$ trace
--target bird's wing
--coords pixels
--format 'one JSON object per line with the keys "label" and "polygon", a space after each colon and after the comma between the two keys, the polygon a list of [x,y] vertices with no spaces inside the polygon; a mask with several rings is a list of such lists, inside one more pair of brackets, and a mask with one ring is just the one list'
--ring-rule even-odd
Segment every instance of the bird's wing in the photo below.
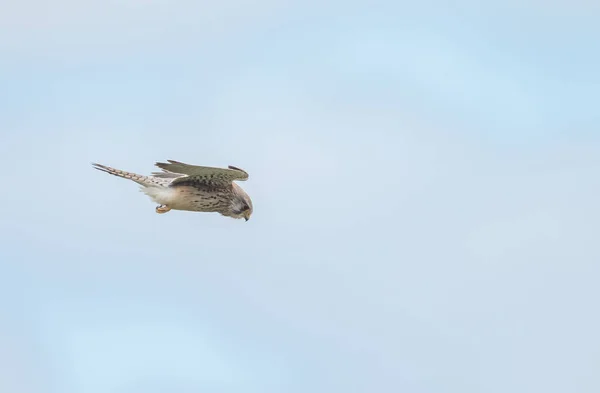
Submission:
{"label": "bird's wing", "polygon": [[227,168],[220,168],[191,165],[167,159],[168,163],[163,163],[159,162],[154,164],[165,171],[162,177],[177,177],[170,183],[173,185],[184,182],[193,181],[197,181],[204,182],[208,184],[220,184],[224,185],[236,180],[243,181],[248,179],[248,173],[241,169],[231,166]]}
{"label": "bird's wing", "polygon": [[187,176],[183,174],[179,174],[166,171],[161,171],[163,172],[152,172],[151,174],[153,177],[167,179],[173,179],[181,177],[185,177]]}

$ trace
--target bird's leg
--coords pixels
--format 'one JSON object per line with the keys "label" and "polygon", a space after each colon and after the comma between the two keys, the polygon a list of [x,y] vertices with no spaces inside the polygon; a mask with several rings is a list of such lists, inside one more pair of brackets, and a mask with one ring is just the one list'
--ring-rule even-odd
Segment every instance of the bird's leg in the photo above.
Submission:
{"label": "bird's leg", "polygon": [[157,213],[161,214],[166,213],[172,209],[166,205],[160,205],[156,207],[156,213]]}

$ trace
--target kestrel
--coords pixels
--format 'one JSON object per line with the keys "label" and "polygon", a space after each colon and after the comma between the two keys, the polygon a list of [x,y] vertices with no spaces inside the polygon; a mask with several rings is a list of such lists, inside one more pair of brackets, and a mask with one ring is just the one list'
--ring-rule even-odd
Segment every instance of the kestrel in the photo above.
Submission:
{"label": "kestrel", "polygon": [[162,214],[172,210],[207,212],[217,212],[224,216],[239,219],[243,218],[248,221],[253,211],[252,201],[243,189],[233,181],[245,181],[250,176],[244,170],[231,166],[227,168],[219,168],[191,165],[167,159],[168,163],[155,163],[163,172],[153,172],[149,177],[116,169],[92,162],[94,168],[116,176],[131,180],[141,185],[141,190],[155,202],[159,204],[156,208],[157,213]]}

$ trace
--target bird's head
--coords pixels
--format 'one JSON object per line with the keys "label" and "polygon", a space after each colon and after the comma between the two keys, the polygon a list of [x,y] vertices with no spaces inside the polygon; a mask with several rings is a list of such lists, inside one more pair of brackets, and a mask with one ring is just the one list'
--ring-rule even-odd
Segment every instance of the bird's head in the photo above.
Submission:
{"label": "bird's head", "polygon": [[238,219],[244,218],[247,222],[249,219],[253,212],[253,207],[251,199],[241,187],[234,183],[233,183],[233,196],[230,207],[231,211],[231,217]]}

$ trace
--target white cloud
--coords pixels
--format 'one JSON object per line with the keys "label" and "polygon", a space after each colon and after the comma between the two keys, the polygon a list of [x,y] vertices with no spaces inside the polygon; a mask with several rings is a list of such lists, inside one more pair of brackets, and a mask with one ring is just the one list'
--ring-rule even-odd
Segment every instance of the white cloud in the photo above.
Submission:
{"label": "white cloud", "polygon": [[[433,109],[425,117],[409,103],[364,93],[346,73],[342,90],[300,67],[284,68],[307,53],[302,52],[284,62],[262,57],[252,67],[223,74],[208,93],[197,79],[189,83],[185,94],[160,96],[166,105],[145,106],[145,94],[131,86],[114,88],[99,102],[92,99],[99,91],[55,83],[65,94],[40,99],[39,110],[20,102],[19,130],[0,134],[5,183],[11,190],[0,195],[4,209],[0,229],[5,245],[0,248],[0,280],[14,281],[10,268],[17,266],[39,282],[16,280],[8,293],[31,293],[34,305],[45,305],[49,312],[40,316],[32,305],[23,308],[39,331],[25,334],[53,344],[51,359],[39,358],[49,370],[58,363],[62,381],[87,387],[104,375],[112,388],[128,369],[141,378],[132,388],[157,380],[150,375],[176,356],[182,355],[164,375],[189,387],[199,383],[193,365],[201,351],[222,367],[215,374],[231,367],[243,373],[257,354],[269,353],[259,376],[248,383],[248,390],[266,382],[271,361],[297,391],[517,391],[524,386],[551,393],[590,370],[599,346],[594,340],[600,321],[591,310],[597,297],[598,224],[600,212],[596,203],[599,148],[596,140],[583,147],[567,138],[559,143],[526,148],[482,142],[480,129],[463,130]],[[170,158],[217,165],[235,164],[251,171],[246,186],[255,200],[255,219],[243,224],[217,216],[176,212],[159,217],[135,185],[91,170],[88,163],[94,160],[147,174],[155,161]],[[518,84],[500,77],[460,47],[432,38],[425,47],[407,46],[422,62],[411,62],[410,75],[427,86],[442,85],[442,101],[451,101],[452,91],[463,89],[473,76],[491,86],[488,93],[471,84],[470,99],[496,91],[527,105]],[[103,22],[90,25],[81,38],[100,36],[109,20],[121,21],[104,42],[159,20],[163,3],[153,3],[128,25],[118,14],[125,5],[92,3]],[[77,17],[53,14],[60,23],[43,25],[22,48],[34,50],[44,30],[71,35],[90,12],[73,3]],[[393,57],[358,63],[360,70],[383,71],[384,82],[401,73],[393,68]],[[339,46],[328,71],[335,76],[354,49]],[[368,41],[353,54],[381,55],[387,46],[373,48]],[[0,340],[0,347],[12,354],[28,348],[24,339],[10,347]],[[134,116],[126,99],[111,100],[111,94],[140,99]],[[209,103],[197,110],[188,100],[204,96]],[[235,349],[252,347],[246,360],[239,362]],[[175,9],[185,26],[196,17]],[[163,35],[158,25],[139,42]],[[246,3],[234,12],[241,19],[252,5]],[[185,33],[187,27],[171,27],[171,38]],[[454,75],[453,84],[443,79],[442,68]],[[80,48],[85,40],[57,44]],[[206,323],[188,320],[180,315],[196,315]],[[595,389],[598,378],[587,376],[588,386]],[[12,21],[12,27],[26,31],[26,26]],[[312,70],[317,69],[326,62],[313,61]],[[25,17],[25,7],[11,17]],[[67,307],[77,298],[81,307]],[[156,341],[154,353],[146,344]],[[34,369],[25,361],[21,369]]]}

